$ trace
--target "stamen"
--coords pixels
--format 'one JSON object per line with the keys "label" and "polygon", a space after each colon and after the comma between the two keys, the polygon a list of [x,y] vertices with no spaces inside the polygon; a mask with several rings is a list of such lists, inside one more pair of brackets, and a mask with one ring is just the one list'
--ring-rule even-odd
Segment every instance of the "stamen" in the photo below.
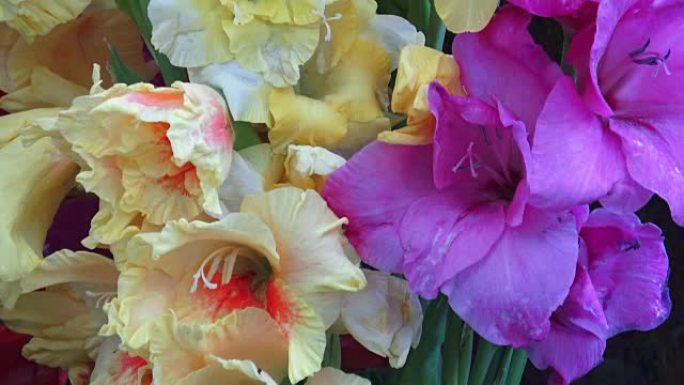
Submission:
{"label": "stamen", "polygon": [[657,66],[656,70],[653,75],[655,78],[659,73],[661,66],[667,75],[671,75],[671,71],[667,64],[667,60],[670,59],[672,52],[670,48],[665,55],[661,55],[660,53],[652,51],[646,51],[650,45],[651,41],[649,38],[644,45],[628,54],[633,63],[642,65]]}
{"label": "stamen", "polygon": [[332,39],[332,29],[329,21],[336,21],[342,19],[342,14],[337,13],[333,16],[329,17],[326,16],[323,11],[317,10],[312,10],[312,13],[318,16],[320,16],[323,22],[326,29],[325,41],[329,43]]}
{"label": "stamen", "polygon": [[631,242],[624,242],[624,243],[620,245],[620,251],[624,252],[629,251],[635,250],[639,250],[641,246],[639,240],[635,240]]}
{"label": "stamen", "polygon": [[319,230],[319,234],[323,235],[332,230],[339,228],[344,225],[348,224],[348,219],[345,217],[343,217],[329,224],[324,226],[320,229]]}
{"label": "stamen", "polygon": [[117,296],[117,292],[114,291],[102,292],[85,291],[86,296],[94,298],[98,298],[95,303],[96,308],[100,308],[104,306],[108,302],[112,299]]}
{"label": "stamen", "polygon": [[469,162],[469,167],[470,173],[473,178],[479,177],[476,171],[476,166],[479,167],[479,164],[476,164],[474,160],[473,153],[472,148],[473,150],[474,143],[470,142],[467,149],[466,153],[457,163],[451,170],[455,173],[463,169],[464,169],[463,165],[466,160]]}
{"label": "stamen", "polygon": [[[212,279],[219,270],[219,266],[223,265],[221,272],[221,284],[224,285],[230,282],[235,264],[239,253],[239,249],[232,246],[228,246],[216,250],[210,254],[205,258],[197,271],[193,276],[193,283],[190,290],[190,293],[195,293],[198,289],[200,280],[207,289],[214,290],[218,288],[219,284],[212,282]],[[205,274],[206,265],[210,263],[208,274]],[[230,253],[226,255],[227,251]]]}
{"label": "stamen", "polygon": [[491,145],[491,143],[489,139],[487,134],[486,129],[484,126],[480,126],[481,133],[483,137],[485,144],[490,145]]}

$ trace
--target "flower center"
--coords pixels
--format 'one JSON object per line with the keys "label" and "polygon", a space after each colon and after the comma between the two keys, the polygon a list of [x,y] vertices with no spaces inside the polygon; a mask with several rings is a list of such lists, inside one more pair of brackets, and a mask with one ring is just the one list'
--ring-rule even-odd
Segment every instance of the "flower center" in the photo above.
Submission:
{"label": "flower center", "polygon": [[[470,141],[466,149],[466,152],[452,168],[452,172],[457,173],[464,171],[468,172],[472,179],[479,180],[489,188],[495,189],[497,197],[502,198],[508,201],[512,200],[519,180],[517,173],[511,171],[509,161],[502,158],[502,152],[505,147],[504,139],[501,134],[498,127],[494,127],[495,135],[495,142],[492,141],[488,133],[488,128],[484,126],[479,126],[481,140]],[[479,156],[476,152],[476,144],[482,148]]]}
{"label": "flower center", "polygon": [[632,51],[628,54],[633,63],[643,65],[656,66],[656,70],[654,74],[654,77],[658,76],[661,66],[667,75],[671,75],[671,71],[667,64],[668,59],[670,58],[672,53],[671,49],[668,49],[664,55],[654,51],[648,51],[651,41],[649,37],[643,46]]}
{"label": "flower center", "polygon": [[[200,280],[206,289],[213,290],[218,288],[219,284],[212,281],[221,266],[221,277],[220,284],[223,285],[229,284],[238,255],[239,249],[232,247],[224,247],[213,252],[204,259],[198,270],[193,276],[193,283],[189,293],[194,293],[198,290]],[[208,266],[208,272],[205,272]]]}

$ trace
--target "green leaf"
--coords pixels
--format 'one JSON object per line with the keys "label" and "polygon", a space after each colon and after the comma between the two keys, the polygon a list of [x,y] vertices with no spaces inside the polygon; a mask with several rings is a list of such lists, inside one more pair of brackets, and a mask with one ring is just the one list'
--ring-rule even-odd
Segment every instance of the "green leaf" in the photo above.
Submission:
{"label": "green leaf", "polygon": [[173,66],[169,61],[167,57],[158,51],[156,49],[151,42],[152,26],[147,13],[148,4],[150,0],[116,0],[117,6],[131,17],[138,27],[144,42],[160,69],[166,85],[170,85],[175,81],[187,81],[187,73],[184,69]]}
{"label": "green leaf", "polygon": [[426,33],[426,44],[431,47],[440,51],[444,50],[443,49],[446,33],[446,28],[439,15],[434,7],[434,0],[431,0],[431,9],[428,27]]}
{"label": "green leaf", "polygon": [[430,22],[431,6],[430,0],[412,0],[408,2],[408,6],[406,18],[419,30],[423,32],[427,32],[428,26]]}
{"label": "green leaf", "polygon": [[453,311],[450,311],[448,315],[445,342],[442,348],[443,361],[442,372],[443,385],[461,385],[459,382],[459,371],[460,349],[461,338],[464,324]]}
{"label": "green leaf", "polygon": [[341,364],[341,348],[340,339],[339,335],[333,333],[329,333],[327,337],[327,342],[322,365],[324,367],[332,367],[340,370]]}
{"label": "green leaf", "polygon": [[234,132],[234,146],[233,146],[236,151],[262,143],[258,135],[252,126],[249,122],[234,121],[232,125]]}
{"label": "green leaf", "polygon": [[111,68],[115,82],[124,83],[128,85],[138,83],[142,81],[140,77],[129,69],[121,59],[116,50],[110,42],[109,40],[106,40],[106,44],[109,51],[112,64],[112,68]]}
{"label": "green leaf", "polygon": [[473,347],[474,333],[471,327],[466,324],[463,325],[460,341],[459,363],[458,372],[458,385],[467,385],[470,377],[470,372],[472,359]]}
{"label": "green leaf", "polygon": [[504,355],[499,366],[499,371],[496,379],[494,385],[506,385],[509,376],[511,364],[513,356],[514,350],[512,347],[507,347]]}
{"label": "green leaf", "polygon": [[483,385],[490,366],[496,353],[502,348],[487,341],[483,338],[479,338],[478,342],[477,351],[470,378],[469,385]]}
{"label": "green leaf", "polygon": [[440,296],[439,298],[429,303],[425,315],[421,340],[417,348],[410,353],[406,363],[400,372],[398,385],[441,385],[441,371],[442,358],[441,351],[445,336],[447,321],[447,316],[450,310],[446,296]]}
{"label": "green leaf", "polygon": [[513,352],[513,356],[511,360],[510,371],[507,380],[506,385],[520,385],[526,365],[528,360],[528,356],[526,351],[522,349],[517,349]]}

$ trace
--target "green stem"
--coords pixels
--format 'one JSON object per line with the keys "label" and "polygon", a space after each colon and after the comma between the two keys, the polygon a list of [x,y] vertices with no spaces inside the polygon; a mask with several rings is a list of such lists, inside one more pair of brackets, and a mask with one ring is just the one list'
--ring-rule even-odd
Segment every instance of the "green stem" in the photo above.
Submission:
{"label": "green stem", "polygon": [[498,374],[494,385],[506,385],[509,376],[510,368],[513,356],[514,350],[512,347],[507,347],[502,360],[500,366]]}
{"label": "green stem", "polygon": [[441,19],[437,13],[433,4],[431,10],[429,22],[426,35],[426,42],[429,46],[438,50],[442,51],[444,47],[444,42],[446,34],[446,28]]}
{"label": "green stem", "polygon": [[341,348],[339,335],[331,333],[327,337],[327,342],[326,349],[324,354],[323,365],[325,367],[331,367],[339,369],[341,366]]}
{"label": "green stem", "polygon": [[460,339],[460,347],[458,371],[458,385],[467,385],[469,381],[472,358],[473,343],[474,337],[474,333],[471,327],[464,323]]}
{"label": "green stem", "polygon": [[494,356],[499,348],[498,346],[494,345],[482,338],[479,338],[477,351],[472,373],[469,385],[483,385],[490,365]]}
{"label": "green stem", "polygon": [[461,385],[459,382],[459,370],[460,348],[461,338],[464,324],[453,311],[450,311],[448,315],[445,342],[442,348],[443,360],[442,373],[443,385]]}
{"label": "green stem", "polygon": [[510,370],[506,385],[520,385],[527,362],[528,358],[527,351],[520,349],[518,349],[513,352],[513,355],[511,361]]}

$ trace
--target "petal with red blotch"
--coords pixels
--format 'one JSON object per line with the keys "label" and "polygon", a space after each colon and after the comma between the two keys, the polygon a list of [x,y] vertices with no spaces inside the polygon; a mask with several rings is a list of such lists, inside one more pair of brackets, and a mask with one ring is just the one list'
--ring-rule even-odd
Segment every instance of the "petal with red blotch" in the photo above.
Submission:
{"label": "petal with red blotch", "polygon": [[374,142],[367,146],[353,157],[342,167],[330,176],[325,185],[322,194],[333,211],[340,217],[344,216],[349,219],[346,235],[363,260],[370,265],[384,271],[401,272],[404,253],[399,236],[399,224],[407,209],[414,201],[435,191],[432,179],[432,146],[408,146]]}
{"label": "petal with red blotch", "polygon": [[454,311],[479,334],[495,344],[504,345],[523,346],[544,337],[549,331],[549,320],[554,310],[564,302],[573,281],[578,254],[578,238],[575,217],[569,213],[558,215],[528,208],[522,223],[514,228],[506,228],[502,236],[483,260],[469,268],[445,284],[442,290],[450,299],[450,304]]}

